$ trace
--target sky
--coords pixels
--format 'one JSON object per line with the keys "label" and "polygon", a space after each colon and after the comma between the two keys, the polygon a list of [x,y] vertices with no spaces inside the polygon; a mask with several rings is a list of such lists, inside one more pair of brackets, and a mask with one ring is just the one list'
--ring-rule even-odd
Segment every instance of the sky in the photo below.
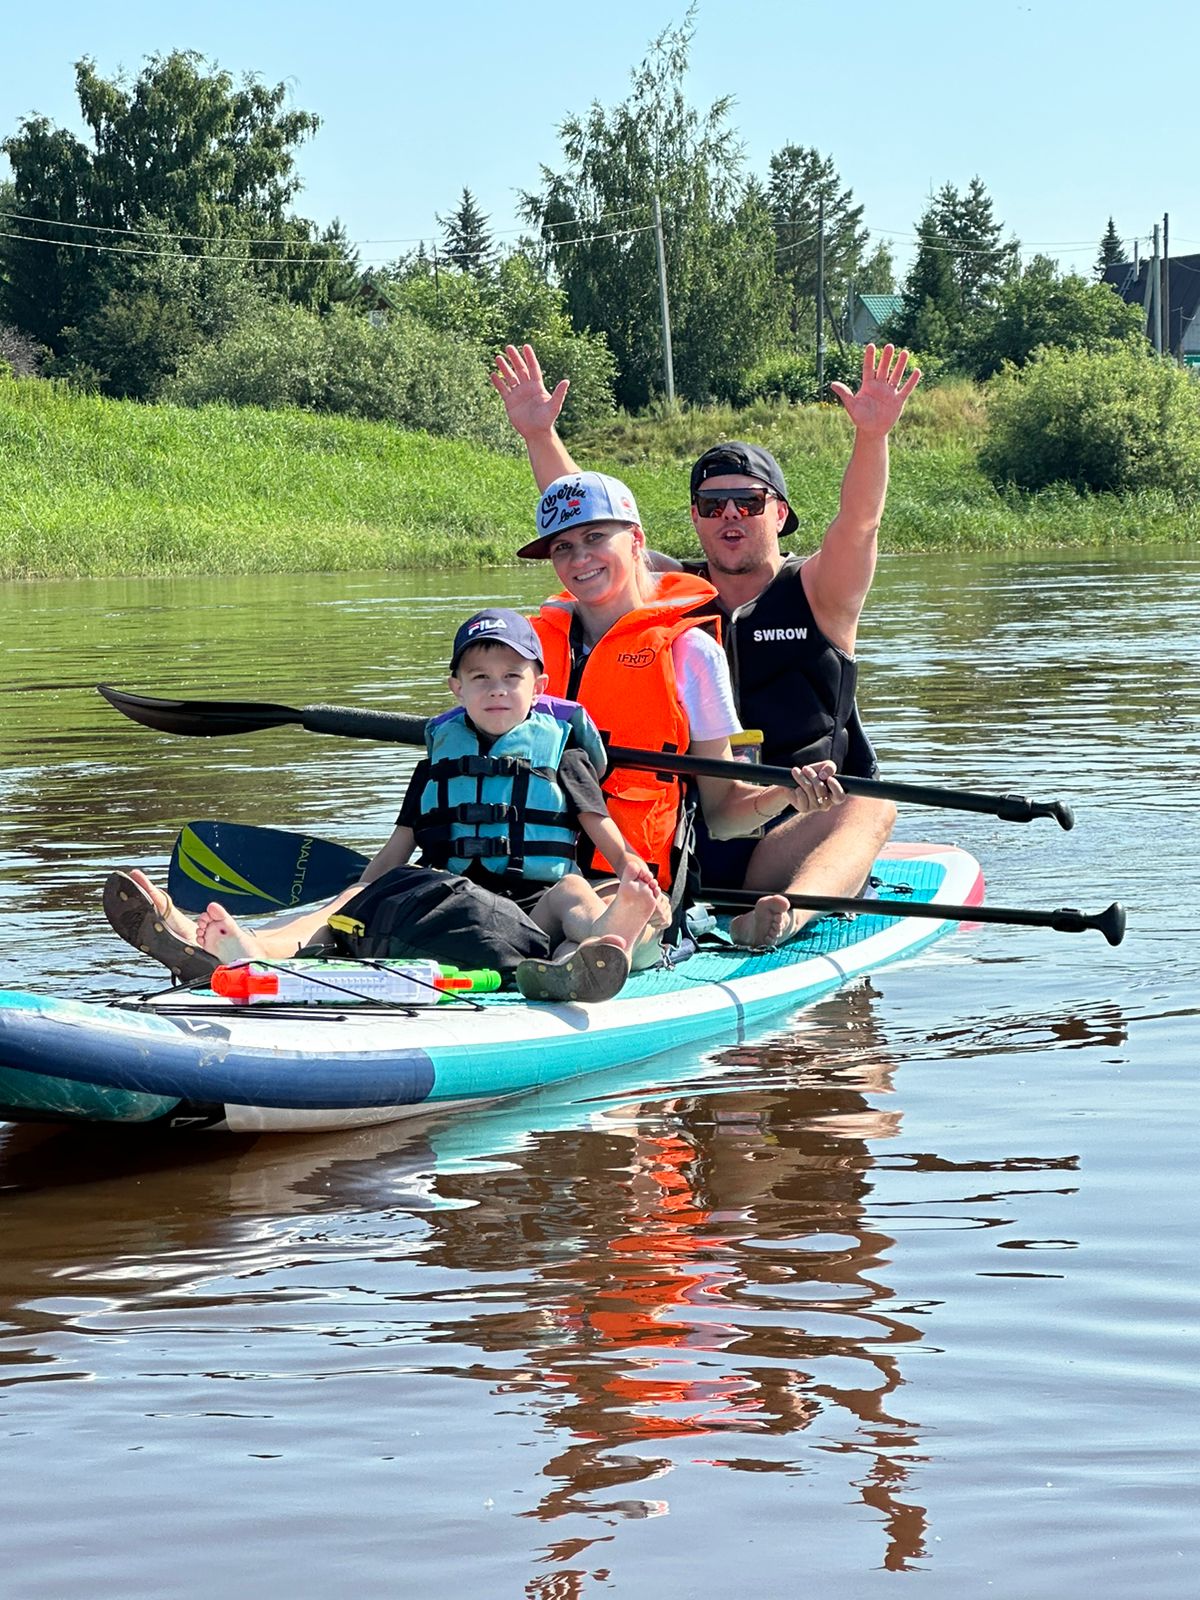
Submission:
{"label": "sky", "polygon": [[[1129,251],[1168,213],[1172,254],[1200,251],[1200,189],[1196,184],[1193,31],[1178,0],[1118,4],[1111,0],[988,0],[977,6],[946,0],[858,0],[854,6],[790,0],[697,0],[688,89],[696,107],[732,94],[730,121],[741,137],[746,170],[765,178],[771,154],[788,144],[817,147],[852,190],[874,242],[888,241],[902,271],[912,257],[914,225],[933,189],[982,177],[1007,236],[1017,236],[1025,259],[1039,251],[1088,274],[1110,214]],[[320,131],[299,149],[297,167],[304,186],[294,209],[323,226],[339,218],[365,265],[389,261],[441,235],[437,222],[469,187],[501,246],[520,235],[519,191],[538,187],[541,166],[559,164],[558,125],[571,112],[622,100],[653,36],[684,21],[687,0],[603,0],[596,7],[539,0],[313,4],[308,0],[117,1],[112,7],[58,0],[22,14],[20,47],[0,55],[0,139],[34,113],[82,134],[72,64],[87,54],[103,76],[136,75],[149,55],[190,48],[234,75],[286,83],[292,105],[322,118]]]}

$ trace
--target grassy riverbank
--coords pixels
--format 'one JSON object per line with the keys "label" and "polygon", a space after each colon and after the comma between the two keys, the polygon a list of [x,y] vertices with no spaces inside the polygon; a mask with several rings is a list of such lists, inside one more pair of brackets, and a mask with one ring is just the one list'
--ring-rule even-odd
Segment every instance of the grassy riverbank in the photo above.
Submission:
{"label": "grassy riverbank", "polygon": [[[524,459],[378,424],[292,412],[148,406],[77,395],[37,380],[0,380],[0,577],[440,567],[501,563],[527,537],[534,496]],[[1200,539],[1200,511],[1163,496],[1081,498],[1068,490],[1029,496],[997,493],[975,466],[983,422],[977,390],[950,385],[914,396],[896,441],[884,542],[891,551],[1175,542]],[[616,472],[630,482],[656,546],[679,553],[693,544],[687,513],[687,465],[706,445],[724,436],[749,437],[767,444],[783,462],[805,539],[813,541],[835,510],[851,432],[839,408],[764,406],[744,412],[699,409],[677,417],[621,418],[572,444],[580,463]]]}

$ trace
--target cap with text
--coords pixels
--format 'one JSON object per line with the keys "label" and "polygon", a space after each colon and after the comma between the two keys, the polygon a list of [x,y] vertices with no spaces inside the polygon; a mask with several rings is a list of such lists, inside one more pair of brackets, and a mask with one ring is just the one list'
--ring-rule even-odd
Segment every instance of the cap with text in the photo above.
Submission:
{"label": "cap with text", "polygon": [[528,559],[545,559],[549,557],[551,540],[559,534],[585,524],[605,522],[641,525],[639,513],[631,492],[626,485],[613,477],[597,472],[578,472],[560,477],[548,485],[539,501],[537,513],[538,537],[518,550],[517,557]]}
{"label": "cap with text", "polygon": [[490,608],[477,612],[460,626],[455,635],[450,670],[454,674],[464,653],[471,647],[486,641],[494,641],[504,644],[520,655],[540,665],[542,661],[542,647],[535,631],[528,618],[513,610],[505,608]]}

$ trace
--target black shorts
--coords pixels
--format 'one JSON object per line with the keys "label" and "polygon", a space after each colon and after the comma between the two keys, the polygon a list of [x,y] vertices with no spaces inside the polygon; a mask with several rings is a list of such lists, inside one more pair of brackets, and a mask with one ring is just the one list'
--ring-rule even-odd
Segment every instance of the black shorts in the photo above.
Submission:
{"label": "black shorts", "polygon": [[[721,888],[742,888],[751,857],[760,839],[756,837],[737,837],[729,839],[714,839],[709,832],[702,814],[698,812],[696,819],[693,860],[698,871],[701,890]],[[764,834],[779,826],[797,813],[790,807],[763,825]]]}
{"label": "black shorts", "polygon": [[363,933],[334,932],[338,947],[354,957],[402,960],[426,958],[465,969],[494,968],[507,978],[527,958],[545,959],[550,953],[550,939],[519,904],[461,876],[429,868],[405,866],[390,871],[360,891],[338,914],[362,923]]}

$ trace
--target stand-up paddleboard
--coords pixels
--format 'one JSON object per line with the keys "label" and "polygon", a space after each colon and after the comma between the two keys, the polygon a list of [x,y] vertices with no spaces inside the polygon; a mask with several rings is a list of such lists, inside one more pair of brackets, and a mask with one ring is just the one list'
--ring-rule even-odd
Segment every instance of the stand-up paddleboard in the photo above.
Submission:
{"label": "stand-up paddleboard", "polygon": [[[331,1129],[382,1123],[407,1115],[488,1100],[597,1070],[639,1061],[682,1043],[722,1044],[818,998],[851,977],[912,954],[953,928],[953,923],[862,912],[850,918],[823,917],[779,950],[755,953],[724,946],[702,949],[685,961],[632,975],[617,998],[597,1005],[533,1003],[514,993],[481,994],[448,1004],[281,1006],[231,1003],[208,990],[180,989],[99,1004],[0,990],[0,1119],[207,1126],[243,1131]],[[937,845],[894,845],[876,863],[880,898],[960,906],[981,903],[984,883],[978,863],[962,849]],[[313,960],[304,969],[319,975],[323,964]]]}

